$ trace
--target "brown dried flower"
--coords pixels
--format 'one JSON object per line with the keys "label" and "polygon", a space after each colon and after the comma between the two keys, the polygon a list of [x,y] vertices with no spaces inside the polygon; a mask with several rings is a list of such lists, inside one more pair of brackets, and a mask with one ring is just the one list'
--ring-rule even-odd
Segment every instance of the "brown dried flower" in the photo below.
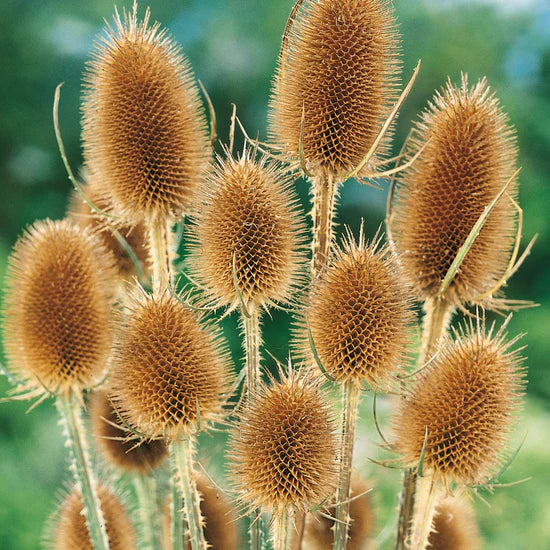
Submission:
{"label": "brown dried flower", "polygon": [[293,156],[298,158],[303,112],[303,149],[308,168],[312,173],[330,172],[338,179],[356,167],[369,150],[396,100],[398,79],[400,41],[392,5],[388,0],[305,0],[298,10],[282,46],[281,55],[271,102],[270,132],[273,142]]}
{"label": "brown dried flower", "polygon": [[147,9],[142,23],[137,20],[137,7],[130,13],[125,12],[123,20],[116,14],[114,20],[114,28],[106,27],[105,36],[97,46],[84,78],[85,90],[83,109],[83,139],[86,164],[103,179],[109,187],[115,210],[132,222],[159,216],[177,218],[191,209],[193,196],[210,154],[210,148],[205,125],[205,119],[191,69],[180,49],[157,23],[149,26],[150,13]]}
{"label": "brown dried flower", "polygon": [[[467,76],[463,74],[461,87],[456,87],[449,81],[445,89],[437,94],[416,125],[416,132],[411,140],[411,153],[424,146],[424,150],[413,165],[401,173],[391,225],[395,245],[404,269],[404,274],[419,298],[425,300],[438,294],[442,282],[457,254],[481,214],[514,174],[516,158],[516,139],[512,128],[496,97],[484,78],[469,89]],[[497,204],[465,258],[447,293],[447,299],[454,303],[479,302],[482,295],[492,290],[506,271],[515,239],[514,229],[516,209],[511,199],[517,195],[517,183],[514,179],[507,189],[507,194]]]}
{"label": "brown dried flower", "polygon": [[116,276],[113,257],[90,232],[78,227],[68,220],[56,221],[38,221],[20,237],[10,258],[8,270],[4,333],[5,347],[9,362],[14,371],[33,386],[61,393],[79,391],[100,381],[108,366],[112,343],[112,294]]}
{"label": "brown dried flower", "polygon": [[219,419],[228,382],[228,357],[212,328],[202,327],[198,317],[174,296],[168,293],[152,296],[142,293],[133,299],[129,313],[120,326],[120,339],[115,352],[115,367],[112,377],[112,396],[123,417],[140,432],[151,438],[176,437],[178,432],[195,429],[199,413],[202,426],[207,421]]}

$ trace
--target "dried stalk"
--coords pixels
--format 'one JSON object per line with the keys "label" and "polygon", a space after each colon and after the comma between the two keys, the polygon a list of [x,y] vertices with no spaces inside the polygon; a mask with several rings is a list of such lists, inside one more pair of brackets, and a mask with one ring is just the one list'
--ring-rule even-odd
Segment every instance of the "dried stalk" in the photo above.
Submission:
{"label": "dried stalk", "polygon": [[294,529],[293,521],[294,513],[294,509],[290,507],[280,514],[274,519],[273,538],[273,546],[274,550],[292,550]]}
{"label": "dried stalk", "polygon": [[149,241],[152,270],[153,291],[157,293],[173,287],[172,245],[172,236],[171,221],[163,217],[159,216],[150,221],[149,234]]}

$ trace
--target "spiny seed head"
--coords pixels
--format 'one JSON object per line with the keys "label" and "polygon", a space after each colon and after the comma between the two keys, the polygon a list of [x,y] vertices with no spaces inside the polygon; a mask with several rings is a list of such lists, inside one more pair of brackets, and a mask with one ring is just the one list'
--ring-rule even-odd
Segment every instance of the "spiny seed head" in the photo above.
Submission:
{"label": "spiny seed head", "polygon": [[[315,173],[331,173],[338,179],[356,167],[371,147],[395,101],[398,81],[400,41],[392,5],[388,0],[306,0],[299,9],[283,44],[271,102],[270,127],[271,138],[275,143],[294,157],[299,156],[302,118],[303,112],[303,151],[309,170]],[[383,144],[381,150],[388,148]]]}
{"label": "spiny seed head", "polygon": [[446,497],[438,502],[434,518],[433,531],[430,533],[428,547],[431,550],[481,550],[482,547],[480,533],[476,522],[475,515],[472,505],[465,498],[455,497]]}
{"label": "spiny seed head", "polygon": [[[346,550],[360,550],[366,548],[367,540],[373,536],[375,518],[371,496],[364,493],[370,489],[371,485],[355,474],[351,482],[351,488],[349,512],[351,520]],[[334,540],[334,521],[328,518],[334,515],[334,508],[326,508],[323,515],[316,513],[306,515],[306,522],[304,546],[310,550],[324,550],[332,548]]]}
{"label": "spiny seed head", "polygon": [[[143,269],[147,269],[148,261],[147,230],[144,222],[139,222],[132,225],[122,224],[116,220],[110,219],[92,209],[76,190],[71,194],[68,216],[82,227],[87,227],[97,234],[105,247],[112,252],[116,260],[119,275],[122,279],[127,280],[136,275],[135,265],[114,234],[115,229],[124,238],[136,256]],[[86,176],[86,183],[82,187],[87,199],[98,209],[110,215],[116,216],[111,202],[108,198],[108,194],[100,182],[96,182],[97,177],[88,172]]]}
{"label": "spiny seed head", "polygon": [[84,153],[86,164],[103,179],[109,187],[115,209],[131,222],[158,216],[178,217],[191,209],[193,197],[200,175],[208,160],[210,151],[204,116],[191,68],[180,49],[158,24],[149,25],[149,10],[141,23],[137,17],[137,7],[130,13],[125,12],[122,20],[117,12],[113,27],[107,27],[105,34],[95,51],[84,78],[83,127]]}
{"label": "spiny seed head", "polygon": [[220,340],[211,328],[201,326],[199,318],[178,300],[174,295],[167,293],[151,296],[141,292],[134,300],[129,312],[120,327],[120,340],[115,351],[115,367],[112,377],[112,393],[115,405],[129,424],[150,438],[176,437],[179,431],[195,430],[199,413],[202,428],[207,421],[218,419],[222,409],[223,400],[227,391],[228,373],[227,353],[222,349]]}
{"label": "spiny seed head", "polygon": [[90,405],[90,411],[92,430],[97,447],[108,460],[117,467],[125,471],[136,472],[147,474],[161,463],[167,456],[167,446],[163,440],[140,441],[134,439],[124,440],[112,438],[122,438],[127,436],[119,415],[115,410],[107,392],[99,389],[92,394]]}
{"label": "spiny seed head", "polygon": [[506,344],[502,329],[493,337],[492,328],[486,336],[484,328],[475,329],[471,325],[456,335],[456,340],[447,342],[440,352],[419,375],[414,385],[400,402],[394,421],[396,450],[401,453],[408,464],[418,464],[425,440],[424,469],[433,471],[447,481],[454,481],[460,485],[479,485],[487,482],[501,462],[507,436],[512,426],[513,414],[517,411],[523,388],[523,375],[518,350],[510,351],[509,347],[514,341]]}
{"label": "spiny seed head", "polygon": [[[441,93],[437,94],[416,125],[416,132],[411,140],[411,151],[426,146],[413,165],[401,173],[391,225],[396,248],[403,266],[405,275],[419,298],[425,300],[436,295],[446,274],[479,217],[514,174],[516,158],[516,139],[512,128],[496,97],[484,78],[469,89],[467,76],[463,75],[461,87],[456,87],[449,81]],[[479,302],[479,297],[492,289],[506,271],[514,242],[516,209],[511,199],[517,196],[517,183],[514,179],[507,189],[507,194],[498,202],[466,256],[447,293],[447,298],[454,303]]]}
{"label": "spiny seed head", "polygon": [[[84,514],[84,507],[80,493],[74,489],[64,500],[58,513],[58,522],[55,530],[52,550],[93,550]],[[98,485],[98,492],[99,499],[111,550],[136,550],[135,534],[132,524],[121,502],[104,485]]]}
{"label": "spiny seed head", "polygon": [[[309,327],[316,351],[324,368],[331,377],[340,382],[352,381],[361,385],[367,382],[375,389],[387,389],[393,372],[398,369],[405,356],[409,339],[409,327],[413,318],[407,291],[402,282],[395,260],[386,247],[377,249],[379,240],[366,244],[362,229],[358,244],[349,233],[341,247],[336,249],[333,260],[312,285],[309,302],[305,315],[304,326]],[[309,336],[301,337],[305,357],[312,358]]]}
{"label": "spiny seed head", "polygon": [[254,159],[254,151],[248,150],[237,160],[228,155],[226,161],[219,158],[204,192],[194,231],[194,252],[191,262],[194,275],[207,289],[208,294],[222,305],[236,307],[239,303],[236,284],[245,302],[264,307],[289,301],[298,286],[306,258],[303,235],[304,229],[296,210],[296,199],[291,187],[292,182],[276,164],[266,164],[266,158]]}
{"label": "spiny seed head", "polygon": [[4,331],[4,341],[8,360],[14,371],[33,386],[65,394],[73,390],[78,392],[99,382],[108,368],[112,342],[112,291],[116,278],[113,257],[90,232],[77,226],[69,220],[57,221],[38,221],[20,237],[9,260]]}
{"label": "spiny seed head", "polygon": [[337,443],[334,431],[334,423],[327,398],[322,392],[317,381],[292,372],[280,382],[265,386],[247,405],[233,433],[231,446],[232,474],[242,502],[245,506],[260,507],[277,515],[292,506],[304,511],[320,503],[331,494],[335,484]]}

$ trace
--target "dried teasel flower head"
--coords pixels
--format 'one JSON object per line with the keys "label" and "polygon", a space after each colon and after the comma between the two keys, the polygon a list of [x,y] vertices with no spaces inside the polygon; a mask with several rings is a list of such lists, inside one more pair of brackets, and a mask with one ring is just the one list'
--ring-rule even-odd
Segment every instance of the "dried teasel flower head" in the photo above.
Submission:
{"label": "dried teasel flower head", "polygon": [[[221,492],[203,475],[197,475],[196,484],[201,498],[200,505],[201,515],[204,521],[204,535],[209,547],[215,550],[238,550],[240,541],[236,513],[228,497]],[[171,499],[169,498],[166,503],[164,511],[163,523],[165,548],[172,548],[171,527]],[[188,540],[184,550],[192,550]]]}
{"label": "dried teasel flower head", "polygon": [[88,227],[99,236],[104,246],[114,254],[119,274],[122,280],[128,280],[136,275],[136,267],[128,252],[114,234],[116,230],[130,247],[141,267],[147,269],[149,255],[147,241],[147,229],[142,221],[133,225],[123,224],[117,219],[107,192],[98,177],[87,170],[85,174],[85,184],[81,187],[89,202],[101,211],[115,217],[108,218],[94,210],[75,189],[72,194],[69,205],[68,216],[82,227]]}
{"label": "dried teasel flower head", "polygon": [[120,340],[116,348],[114,360],[115,366],[111,379],[114,404],[128,423],[148,438],[177,438],[179,431],[196,431],[199,418],[202,429],[208,421],[216,420],[220,417],[228,383],[228,358],[219,338],[212,328],[202,326],[199,317],[179,301],[177,297],[167,292],[152,297],[141,290],[137,290],[128,314],[120,325]]}
{"label": "dried teasel flower head", "polygon": [[231,445],[232,474],[242,505],[253,508],[260,507],[276,516],[293,507],[298,510],[305,511],[319,504],[331,494],[335,486],[337,441],[334,422],[327,398],[321,390],[318,379],[291,371],[277,383],[273,381],[270,386],[264,386],[246,406],[233,432]]}
{"label": "dried teasel flower head", "polygon": [[84,230],[68,220],[58,221],[38,221],[20,237],[9,260],[5,315],[4,340],[7,357],[12,369],[33,388],[43,388],[52,392],[66,394],[72,391],[78,392],[101,381],[109,365],[113,336],[112,290],[116,281],[114,258],[89,231]]}
{"label": "dried teasel flower head", "polygon": [[[357,475],[352,475],[349,513],[351,520],[346,550],[366,550],[369,539],[374,535],[375,519],[374,508],[371,496],[368,492],[373,486]],[[325,516],[317,513],[307,515],[304,539],[304,547],[308,550],[325,550],[332,547],[334,541],[333,520],[329,519],[334,513],[331,508],[327,508]]]}
{"label": "dried teasel flower head", "polygon": [[179,47],[157,23],[149,25],[150,12],[146,11],[143,21],[138,21],[136,3],[131,13],[125,12],[122,19],[116,12],[113,27],[108,26],[102,39],[96,48],[84,78],[85,90],[83,105],[83,133],[85,162],[108,184],[115,210],[130,222],[159,217],[177,217],[190,210],[201,171],[206,167],[210,154],[209,138],[205,129],[205,119],[191,68]]}
{"label": "dried teasel flower head", "polygon": [[494,94],[484,78],[469,88],[467,76],[463,74],[460,88],[448,81],[441,93],[437,93],[417,123],[411,142],[410,151],[425,147],[414,164],[401,173],[390,224],[392,236],[403,267],[404,274],[420,299],[425,300],[436,296],[448,271],[473,227],[485,209],[512,178],[504,196],[499,200],[471,247],[446,293],[445,299],[457,305],[468,302],[479,303],[485,294],[491,294],[507,270],[515,240],[515,230],[517,183],[514,176],[517,149],[514,131]]}
{"label": "dried teasel flower head", "polygon": [[135,439],[121,440],[127,435],[120,416],[115,410],[107,392],[103,390],[97,390],[92,395],[90,405],[90,412],[92,431],[94,438],[97,447],[110,463],[125,471],[142,473],[146,474],[163,462],[166,458],[168,453],[166,444],[163,440],[141,441]]}
{"label": "dried teasel flower head", "polygon": [[452,497],[450,496],[443,499],[438,502],[434,518],[433,529],[430,534],[428,547],[431,550],[481,550],[482,547],[480,533],[477,525],[473,508],[470,502],[463,497]]}
{"label": "dried teasel flower head", "polygon": [[[392,5],[388,0],[299,0],[289,21],[288,31],[284,38],[271,101],[270,132],[274,143],[296,159],[300,153],[300,141],[303,145],[303,153],[309,171],[315,173],[331,173],[338,181],[357,166],[372,146],[397,97],[398,74],[400,67],[400,41]],[[383,142],[380,152],[387,149]]]}
{"label": "dried teasel flower head", "polygon": [[517,338],[507,343],[504,332],[505,324],[493,336],[494,326],[486,333],[485,327],[468,325],[455,335],[455,341],[448,340],[440,352],[424,370],[420,372],[413,386],[401,401],[393,419],[396,450],[401,453],[408,464],[418,464],[425,444],[423,470],[434,472],[446,482],[454,481],[461,486],[481,485],[488,482],[500,464],[508,435],[513,423],[513,415],[519,409],[524,383],[519,350],[509,350]]}
{"label": "dried teasel flower head", "polygon": [[[237,160],[228,152],[226,160],[219,158],[204,191],[193,234],[194,249],[190,264],[194,275],[206,288],[209,296],[221,305],[233,308],[240,304],[239,300],[257,307],[265,307],[288,302],[297,290],[306,261],[306,252],[304,246],[304,226],[297,211],[296,198],[291,188],[292,181],[277,164],[268,164],[265,157],[256,160],[256,152],[252,149],[246,149]],[[240,299],[236,287],[241,295]]]}
{"label": "dried teasel flower head", "polygon": [[[84,514],[84,507],[81,494],[74,488],[63,502],[58,512],[57,524],[53,533],[52,550],[94,550],[92,545]],[[98,485],[98,494],[111,550],[136,550],[136,546],[134,529],[120,500],[116,497],[103,485]]]}
{"label": "dried teasel flower head", "polygon": [[406,357],[410,328],[413,318],[407,287],[403,285],[395,259],[386,247],[379,247],[380,239],[376,237],[370,244],[366,243],[362,227],[357,243],[349,231],[342,245],[336,250],[332,261],[312,285],[303,323],[311,336],[301,337],[304,355],[311,361],[311,340],[319,360],[328,375],[342,383],[353,381],[361,386],[366,382],[374,389],[387,390],[395,372]]}

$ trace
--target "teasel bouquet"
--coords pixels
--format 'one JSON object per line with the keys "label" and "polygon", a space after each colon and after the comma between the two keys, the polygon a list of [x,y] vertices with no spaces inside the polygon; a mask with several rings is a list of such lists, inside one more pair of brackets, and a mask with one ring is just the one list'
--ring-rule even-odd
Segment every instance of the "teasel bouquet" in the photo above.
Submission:
{"label": "teasel bouquet", "polygon": [[[402,90],[399,25],[390,0],[297,0],[284,31],[270,103],[268,142],[252,141],[242,126],[243,148],[235,152],[236,112],[232,116],[229,140],[214,152],[216,123],[212,104],[177,44],[146,10],[140,19],[137,6],[116,16],[98,41],[85,72],[82,107],[84,167],[78,180],[66,160],[57,115],[58,87],[54,105],[54,124],[63,160],[75,189],[66,220],[36,222],[17,242],[9,263],[3,339],[16,399],[55,397],[67,438],[73,479],[49,525],[45,543],[50,548],[235,550],[239,548],[287,550],[372,548],[376,530],[376,468],[396,463],[404,472],[395,531],[395,548],[478,548],[481,544],[470,499],[482,487],[495,487],[510,457],[508,442],[525,384],[522,352],[516,337],[505,334],[508,321],[489,323],[485,310],[504,311],[529,304],[505,299],[501,291],[531,249],[519,255],[522,213],[517,201],[516,139],[511,123],[484,78],[471,86],[465,74],[458,86],[449,80],[416,121],[399,156],[388,158],[396,116],[414,83],[420,65]],[[389,192],[386,232],[367,237],[363,222],[357,236],[348,228],[339,243],[334,232],[339,189],[350,179],[387,181]],[[387,394],[392,401],[391,435],[380,445],[391,455],[371,468],[367,481],[358,472],[367,468],[353,459],[360,405],[364,393]],[[289,359],[277,361],[262,344],[262,318],[274,308],[289,309],[295,320]],[[228,433],[226,479],[216,482],[197,460],[197,435],[216,430]],[[219,320],[238,310],[245,358],[241,369],[233,367]],[[293,187],[300,174],[311,184],[311,239]],[[415,303],[424,304],[421,348],[414,350]],[[190,254],[176,262],[182,234]],[[239,519],[245,517],[248,535],[239,532]],[[450,326],[457,310],[465,318]]]}

